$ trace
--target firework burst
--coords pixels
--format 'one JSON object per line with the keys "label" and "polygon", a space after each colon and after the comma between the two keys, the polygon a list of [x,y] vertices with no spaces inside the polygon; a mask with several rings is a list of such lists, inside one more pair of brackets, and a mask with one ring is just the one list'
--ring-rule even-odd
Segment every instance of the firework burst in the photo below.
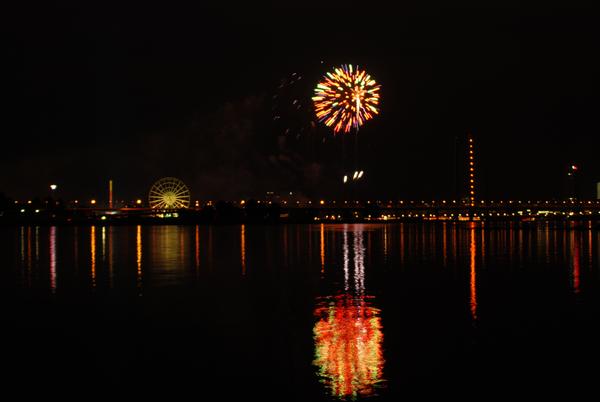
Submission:
{"label": "firework burst", "polygon": [[366,121],[378,114],[379,94],[380,86],[365,71],[351,65],[343,65],[332,72],[328,72],[315,89],[315,95],[312,99],[315,106],[317,119],[329,127],[333,127],[334,133],[342,132],[349,132],[353,127],[357,129]]}

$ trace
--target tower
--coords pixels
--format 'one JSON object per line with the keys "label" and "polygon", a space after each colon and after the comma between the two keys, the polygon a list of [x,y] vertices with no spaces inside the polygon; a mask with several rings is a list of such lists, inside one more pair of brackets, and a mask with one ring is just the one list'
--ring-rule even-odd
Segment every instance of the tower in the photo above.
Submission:
{"label": "tower", "polygon": [[475,206],[475,173],[474,150],[474,142],[473,138],[470,133],[468,136],[468,196],[469,204],[471,207]]}
{"label": "tower", "polygon": [[111,178],[109,181],[109,208],[112,209],[113,207],[113,182]]}

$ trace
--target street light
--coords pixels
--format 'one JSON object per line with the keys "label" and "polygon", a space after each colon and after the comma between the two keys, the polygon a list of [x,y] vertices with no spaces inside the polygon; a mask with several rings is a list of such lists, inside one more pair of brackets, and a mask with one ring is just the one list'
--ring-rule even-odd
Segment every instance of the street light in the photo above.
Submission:
{"label": "street light", "polygon": [[50,184],[49,187],[51,191],[49,195],[48,193],[48,200],[47,198],[46,203],[49,207],[49,203],[51,202],[55,205],[56,205],[55,196],[55,192],[57,188],[57,185],[55,184]]}

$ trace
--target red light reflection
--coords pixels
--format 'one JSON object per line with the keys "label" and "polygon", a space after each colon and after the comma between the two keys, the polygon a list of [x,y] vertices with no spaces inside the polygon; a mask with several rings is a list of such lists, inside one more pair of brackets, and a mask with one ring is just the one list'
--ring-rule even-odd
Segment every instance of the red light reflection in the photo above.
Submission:
{"label": "red light reflection", "polygon": [[347,294],[325,299],[318,304],[314,315],[319,319],[314,328],[314,335],[316,350],[314,364],[318,367],[321,380],[328,387],[333,395],[340,398],[373,395],[377,384],[383,381],[382,376],[384,361],[382,347],[383,335],[379,309],[373,307],[366,296],[353,297]]}

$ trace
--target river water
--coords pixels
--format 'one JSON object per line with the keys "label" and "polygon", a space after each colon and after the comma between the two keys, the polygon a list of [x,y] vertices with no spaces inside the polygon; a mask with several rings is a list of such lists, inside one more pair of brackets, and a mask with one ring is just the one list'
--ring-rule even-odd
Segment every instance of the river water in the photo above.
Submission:
{"label": "river water", "polygon": [[3,391],[17,391],[19,396],[71,397],[86,400],[93,396],[166,396],[173,400],[204,400],[245,399],[289,401],[384,400],[417,400],[431,397],[481,399],[522,396],[547,397],[566,391],[571,397],[596,390],[600,352],[600,238],[593,226],[557,227],[547,223],[523,226],[513,222],[487,227],[481,223],[428,223],[292,225],[0,227],[0,276],[3,335]]}

